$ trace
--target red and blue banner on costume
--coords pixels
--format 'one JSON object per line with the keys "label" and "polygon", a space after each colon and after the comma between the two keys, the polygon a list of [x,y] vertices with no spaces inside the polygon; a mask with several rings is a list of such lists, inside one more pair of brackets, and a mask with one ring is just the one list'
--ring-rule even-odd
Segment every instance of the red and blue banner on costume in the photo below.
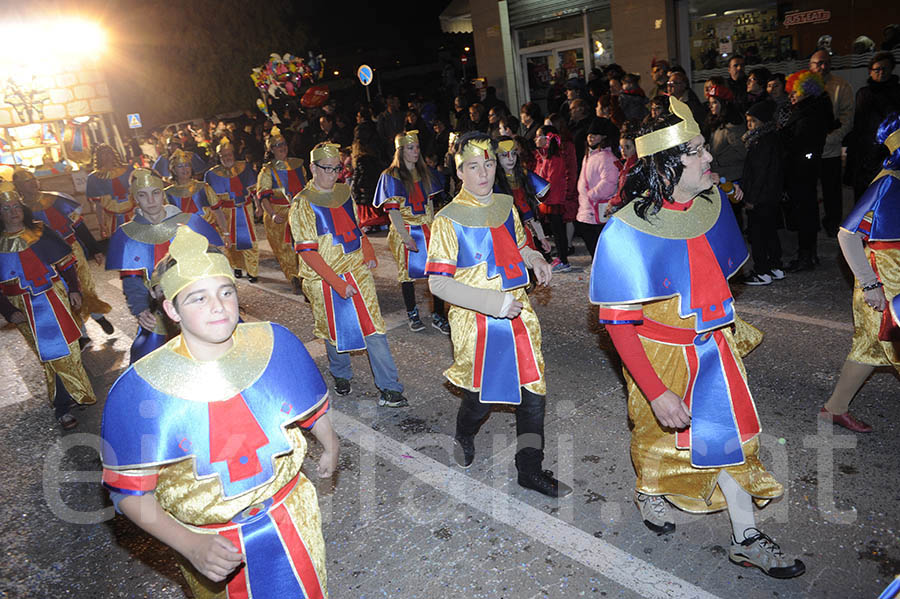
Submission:
{"label": "red and blue banner on costume", "polygon": [[404,246],[405,259],[409,276],[413,279],[422,279],[428,277],[425,273],[427,262],[427,253],[430,242],[431,233],[429,225],[406,225],[406,229],[415,243],[418,251],[412,252]]}
{"label": "red and blue banner on costume", "polygon": [[[881,176],[876,178],[864,193],[840,227],[852,233],[861,230],[867,234],[868,241],[900,241],[900,174],[896,171],[884,171]],[[872,212],[871,222],[865,218],[868,212]]]}
{"label": "red and blue banner on costume", "polygon": [[272,184],[273,188],[279,188],[283,190],[284,194],[268,198],[270,202],[276,205],[290,205],[292,198],[304,188],[306,184],[305,176],[303,170],[303,165],[301,162],[295,169],[278,169],[273,167],[271,162]]}
{"label": "red and blue banner on costume", "polygon": [[[105,196],[109,196],[115,204],[124,204],[130,202],[129,191],[130,177],[135,167],[129,165],[120,176],[112,178],[103,178],[95,172],[89,174],[86,184],[86,195],[89,200],[99,201]],[[113,221],[113,231],[132,218],[133,210],[118,212],[109,210],[104,207],[104,211]],[[101,229],[105,229],[105,223],[101,223]]]}
{"label": "red and blue banner on costume", "polygon": [[[173,176],[171,172],[169,159],[166,155],[161,155],[153,162],[152,169],[164,178],[170,178]],[[208,166],[205,161],[193,152],[189,152],[191,156],[191,165],[193,173],[199,175],[206,172]]]}
{"label": "red and blue banner on costume", "polygon": [[480,389],[480,402],[486,403],[521,404],[521,386],[539,381],[541,377],[530,336],[521,317],[513,319],[491,317],[480,313],[476,313],[476,341],[472,387]]}
{"label": "red and blue banner on costume", "polygon": [[177,207],[184,213],[192,214],[197,213],[203,214],[205,210],[211,209],[207,200],[206,190],[203,184],[199,184],[188,187],[187,189],[194,188],[191,194],[183,196],[177,195],[174,188],[166,192],[167,200],[173,205]]}
{"label": "red and blue banner on costume", "polygon": [[44,362],[68,356],[70,352],[68,345],[79,338],[81,334],[68,306],[59,298],[53,288],[54,283],[60,279],[58,272],[75,267],[75,259],[68,244],[52,230],[44,228],[40,238],[25,249],[18,252],[0,252],[0,289],[5,296],[22,296],[27,320],[34,335],[38,356]]}
{"label": "red and blue banner on costume", "polygon": [[458,253],[454,272],[447,272],[446,265],[429,262],[425,271],[427,275],[439,274],[452,276],[457,268],[469,268],[485,262],[487,269],[487,279],[501,276],[501,290],[506,291],[527,285],[529,281],[528,271],[516,242],[514,215],[511,210],[506,221],[497,227],[470,227],[452,221],[458,241]]}
{"label": "red and blue banner on costume", "polygon": [[668,239],[638,230],[619,218],[610,219],[600,236],[592,268],[589,297],[592,303],[606,305],[629,305],[678,296],[680,317],[695,316],[695,330],[672,327],[643,318],[640,311],[601,309],[600,323],[611,325],[633,323],[638,335],[662,343],[682,346],[689,375],[684,401],[691,407],[692,426],[676,435],[676,447],[691,450],[691,463],[698,467],[721,467],[744,463],[742,444],[760,432],[760,424],[749,389],[722,329],[734,321],[733,300],[727,279],[739,270],[748,257],[747,249],[728,202],[720,191],[718,198],[722,205],[716,222],[704,234],[688,239]]}
{"label": "red and blue banner on costume", "polygon": [[234,249],[241,250],[252,249],[256,239],[253,223],[249,209],[256,184],[257,174],[246,163],[238,175],[227,177],[217,173],[224,168],[214,168],[206,172],[204,179],[220,197],[229,196],[221,202],[222,208],[230,211],[232,216],[230,220],[230,234]]}
{"label": "red and blue banner on costume", "polygon": [[[361,294],[357,293],[348,298],[344,298],[323,280],[322,285],[326,316],[328,324],[330,337],[335,343],[338,352],[345,352],[366,349],[366,337],[376,332],[370,313]],[[358,290],[359,286],[350,272],[339,276]]]}
{"label": "red and blue banner on costume", "polygon": [[344,254],[351,253],[360,249],[362,234],[357,223],[352,199],[348,198],[342,205],[334,207],[321,206],[313,203],[309,204],[315,216],[317,235],[321,236],[331,234],[333,245],[341,245]]}

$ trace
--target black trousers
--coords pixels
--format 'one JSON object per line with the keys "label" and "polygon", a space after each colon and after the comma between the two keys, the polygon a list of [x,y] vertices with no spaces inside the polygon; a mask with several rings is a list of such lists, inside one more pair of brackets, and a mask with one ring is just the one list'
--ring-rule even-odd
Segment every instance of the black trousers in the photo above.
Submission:
{"label": "black trousers", "polygon": [[747,211],[749,218],[749,237],[755,273],[767,274],[772,268],[782,268],[782,250],[777,230],[780,207],[776,205],[772,206],[758,205],[752,210]]}
{"label": "black trousers", "polygon": [[843,220],[842,207],[841,156],[821,159],[820,175],[819,179],[821,183],[824,209],[823,225],[827,232],[834,233]]}
{"label": "black trousers", "polygon": [[586,246],[589,255],[593,258],[598,239],[603,228],[603,224],[590,224],[577,221],[575,223],[575,233],[582,238]]}
{"label": "black trousers", "polygon": [[[401,283],[401,289],[405,305],[407,312],[411,312],[416,308],[417,304],[415,294],[415,287],[413,282],[409,281]],[[444,316],[444,300],[433,295],[433,312]]]}
{"label": "black trousers", "polygon": [[56,385],[56,390],[53,402],[55,417],[59,418],[70,412],[71,407],[75,403],[74,399],[69,393],[59,375],[56,375],[55,379]]}
{"label": "black trousers", "polygon": [[568,264],[569,248],[566,227],[562,214],[551,214],[549,217],[551,228],[551,232],[554,238],[559,260],[564,264]]}
{"label": "black trousers", "polygon": [[797,227],[799,252],[800,257],[813,259],[817,254],[816,245],[817,234],[819,227],[819,211],[817,199],[816,186],[820,159],[814,157],[808,160],[801,160],[796,163],[794,170],[788,172],[786,183],[787,191],[792,203],[792,219]]}
{"label": "black trousers", "polygon": [[[516,421],[517,447],[515,459],[517,470],[521,472],[540,472],[543,459],[544,431],[545,397],[530,392],[522,387],[522,403],[516,407]],[[456,436],[472,438],[478,431],[494,405],[479,402],[479,393],[463,389],[463,398],[457,415]]]}

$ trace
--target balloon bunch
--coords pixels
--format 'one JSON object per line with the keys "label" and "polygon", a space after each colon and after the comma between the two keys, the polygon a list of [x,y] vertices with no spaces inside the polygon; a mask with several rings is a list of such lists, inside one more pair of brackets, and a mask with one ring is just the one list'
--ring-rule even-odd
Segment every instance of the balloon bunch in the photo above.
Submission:
{"label": "balloon bunch", "polygon": [[254,84],[261,93],[270,95],[274,97],[285,96],[296,96],[303,85],[314,84],[324,76],[326,59],[320,54],[314,55],[310,51],[307,59],[287,53],[282,56],[275,53],[271,54],[266,64],[252,69],[250,76]]}

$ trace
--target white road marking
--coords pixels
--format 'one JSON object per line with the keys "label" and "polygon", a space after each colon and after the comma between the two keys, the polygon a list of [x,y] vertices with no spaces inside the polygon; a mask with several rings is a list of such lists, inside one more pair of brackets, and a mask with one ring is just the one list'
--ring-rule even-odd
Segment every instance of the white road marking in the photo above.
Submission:
{"label": "white road marking", "polygon": [[330,412],[336,430],[341,437],[376,455],[424,483],[483,513],[595,571],[606,578],[646,598],[712,599],[716,596],[604,541],[582,530],[442,464],[399,442],[332,408]]}

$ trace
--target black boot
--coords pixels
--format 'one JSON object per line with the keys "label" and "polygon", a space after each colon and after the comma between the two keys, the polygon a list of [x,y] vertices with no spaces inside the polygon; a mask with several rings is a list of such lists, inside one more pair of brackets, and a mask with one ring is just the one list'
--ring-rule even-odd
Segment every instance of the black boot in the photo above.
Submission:
{"label": "black boot", "polygon": [[811,254],[807,252],[801,251],[796,259],[792,260],[784,269],[786,272],[793,273],[813,270],[815,267],[815,262]]}

